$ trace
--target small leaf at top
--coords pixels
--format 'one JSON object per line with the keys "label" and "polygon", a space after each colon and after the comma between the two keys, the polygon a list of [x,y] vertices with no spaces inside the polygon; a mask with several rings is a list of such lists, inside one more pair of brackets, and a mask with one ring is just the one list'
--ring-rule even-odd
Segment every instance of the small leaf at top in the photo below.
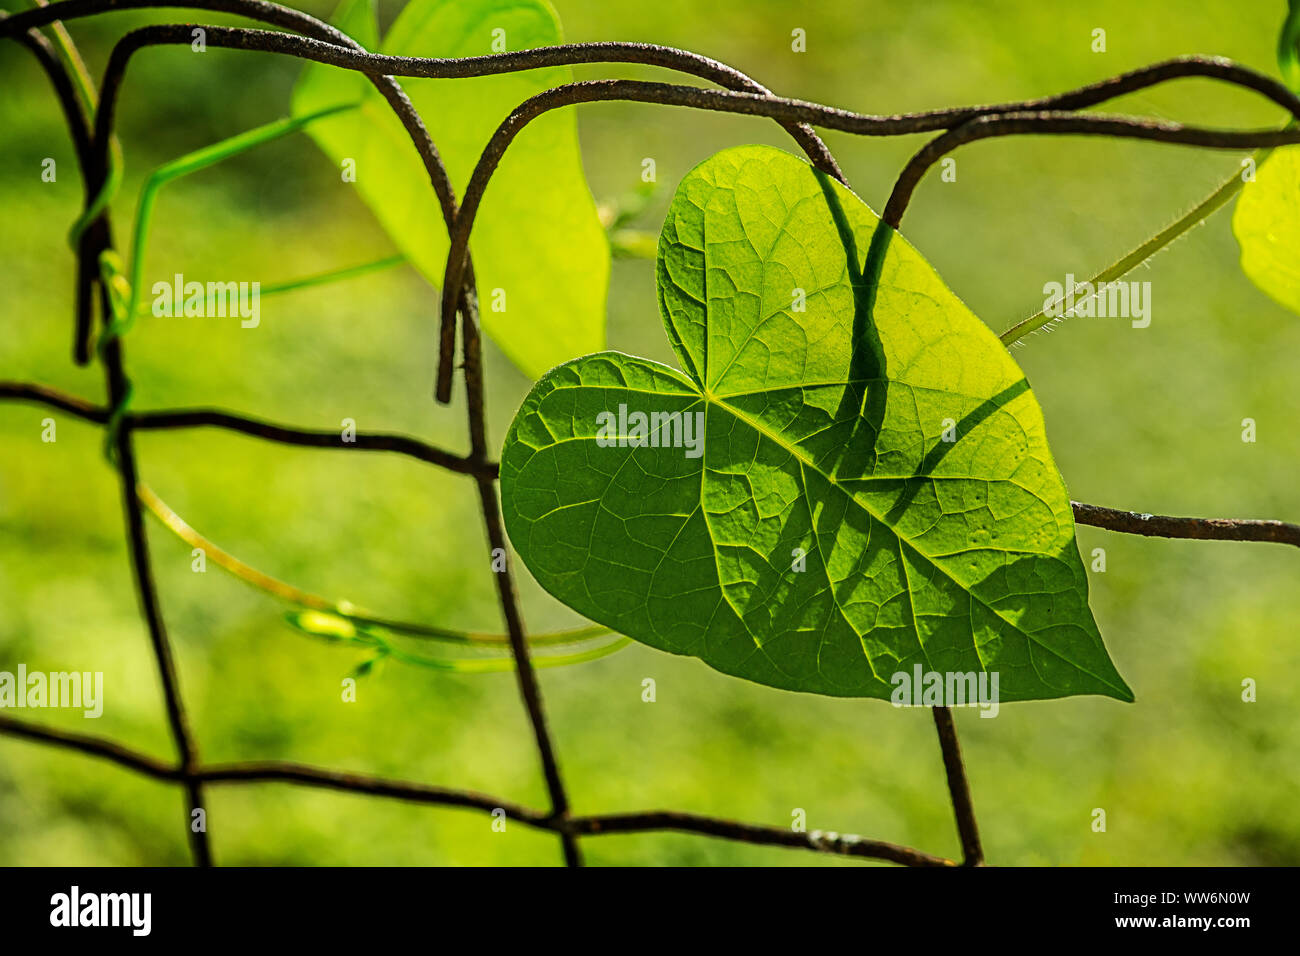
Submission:
{"label": "small leaf at top", "polygon": [[723,151],[698,167],[681,182],[662,230],[658,258],[659,310],[683,371],[613,351],[590,355],[554,369],[531,391],[510,428],[500,462],[504,511],[512,542],[542,587],[582,614],[652,647],[697,657],[720,671],[781,688],[840,696],[890,698],[899,673],[997,673],[1001,701],[1097,694],[1131,701],[1132,693],[1113,667],[1091,615],[1069,500],[1048,448],[1041,412],[1020,369],[993,335],[943,283],[926,261],[852,193],[781,150],[752,146]]}
{"label": "small leaf at top", "polygon": [[1274,150],[1257,168],[1254,181],[1244,185],[1233,214],[1233,229],[1241,248],[1241,267],[1254,284],[1281,305],[1300,314],[1300,147],[1290,146]]}
{"label": "small leaf at top", "polygon": [[[573,111],[559,111],[530,123],[507,152],[484,195],[471,239],[484,330],[522,371],[535,378],[562,361],[602,348],[610,256],[608,243],[584,176]],[[400,250],[431,283],[441,284],[448,250],[447,229],[427,172],[404,127],[364,75],[320,64],[308,64],[294,89],[293,112],[297,117],[343,103],[358,102],[361,108],[313,123],[306,129],[335,164],[354,160],[355,187]],[[373,0],[344,0],[335,14],[335,25],[367,48],[395,56],[465,57],[562,43],[555,11],[543,0],[412,0],[403,10],[380,45]],[[489,137],[514,108],[533,95],[573,79],[571,68],[552,68],[464,79],[399,79],[432,136],[459,198]]]}

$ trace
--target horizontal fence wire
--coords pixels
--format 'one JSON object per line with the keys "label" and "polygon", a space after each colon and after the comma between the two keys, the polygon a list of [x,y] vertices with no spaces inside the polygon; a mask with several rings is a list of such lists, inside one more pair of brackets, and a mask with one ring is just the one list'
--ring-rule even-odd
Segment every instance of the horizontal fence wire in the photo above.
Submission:
{"label": "horizontal fence wire", "polygon": [[[770,117],[786,128],[814,165],[843,182],[843,174],[812,126],[877,136],[941,131],[904,169],[883,218],[895,229],[918,181],[939,156],[964,143],[994,136],[1036,133],[1122,136],[1220,149],[1300,142],[1297,129],[1227,132],[1124,117],[1079,116],[1072,112],[1151,85],[1187,75],[1215,78],[1256,91],[1300,117],[1300,99],[1275,81],[1219,58],[1185,57],[1146,67],[1050,98],[879,118],[776,96],[752,78],[720,62],[690,52],[640,43],[586,43],[460,59],[389,57],[368,53],[347,35],[306,13],[263,0],[65,0],[51,4],[38,0],[38,8],[0,18],[0,38],[13,38],[29,49],[48,76],[67,121],[85,180],[87,219],[78,238],[77,307],[73,360],[89,363],[95,302],[108,327],[112,305],[97,263],[114,246],[106,201],[117,96],[131,54],[149,45],[191,42],[192,30],[203,29],[211,45],[284,54],[366,74],[402,122],[428,171],[451,237],[443,302],[435,397],[449,402],[456,331],[460,330],[471,452],[460,456],[404,434],[360,434],[344,445],[337,433],[293,427],[210,408],[132,412],[121,337],[108,337],[101,352],[111,403],[105,407],[41,384],[0,381],[0,399],[36,403],[106,427],[118,471],[134,579],[162,683],[177,760],[172,763],[99,737],[57,730],[0,714],[0,733],[92,756],[153,779],[180,785],[186,795],[192,856],[197,865],[212,865],[204,805],[206,787],[277,782],[492,813],[559,836],[566,864],[582,865],[579,837],[668,831],[919,866],[955,866],[956,861],[904,846],[850,834],[789,829],[671,810],[592,815],[572,815],[533,667],[509,562],[495,575],[522,701],[530,721],[551,807],[542,811],[481,793],[279,761],[204,765],[189,725],[153,579],[139,498],[133,435],[138,431],[215,427],[274,442],[312,448],[396,453],[467,476],[476,482],[488,545],[508,555],[497,490],[498,467],[488,456],[481,344],[468,240],[479,199],[506,148],[525,123],[551,109],[578,103],[617,100],[648,102]],[[618,80],[563,84],[518,106],[486,147],[459,206],[436,148],[395,76],[428,77],[477,76],[575,63],[633,63],[664,67],[716,83],[722,90]],[[85,72],[61,22],[125,9],[179,7],[235,14],[294,33],[185,24],[148,26],[128,34],[113,49],[97,105],[82,103],[67,64],[40,28],[53,26],[74,69]],[[1119,532],[1179,538],[1274,542],[1300,546],[1300,526],[1274,521],[1166,517],[1072,502],[1076,521]],[[939,706],[933,712],[965,865],[982,865],[984,857],[952,712]]]}

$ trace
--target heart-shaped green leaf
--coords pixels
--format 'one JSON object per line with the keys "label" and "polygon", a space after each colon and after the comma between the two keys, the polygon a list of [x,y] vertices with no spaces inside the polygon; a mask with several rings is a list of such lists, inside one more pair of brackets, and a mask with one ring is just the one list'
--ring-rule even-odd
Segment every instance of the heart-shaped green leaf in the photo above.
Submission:
{"label": "heart-shaped green leaf", "polygon": [[1273,151],[1258,167],[1254,181],[1245,184],[1233,215],[1233,229],[1241,248],[1241,267],[1248,277],[1264,292],[1280,304],[1294,312],[1300,313],[1300,147],[1283,147]]}
{"label": "heart-shaped green leaf", "polygon": [[661,235],[657,265],[661,315],[684,371],[611,351],[585,357],[552,370],[525,400],[507,436],[500,466],[504,509],[511,540],[539,583],[574,610],[653,647],[697,657],[719,670],[776,687],[841,696],[889,698],[896,673],[998,673],[1002,701],[1093,693],[1133,699],[1110,661],[1090,612],[1069,500],[1048,448],[1041,413],[1021,371],[990,331],[962,304],[914,249],[879,220],[854,194],[783,151],[754,145],[721,152],[691,172],[679,186]]}
{"label": "heart-shaped green leaf", "polygon": [[[530,123],[507,153],[484,196],[471,241],[485,331],[522,371],[535,378],[562,361],[603,348],[610,249],[584,176],[573,111],[559,111]],[[426,172],[400,122],[364,75],[309,63],[294,90],[293,112],[297,117],[340,104],[359,103],[359,108],[309,125],[308,131],[334,163],[355,160],[356,189],[401,251],[432,284],[441,284],[448,247],[446,226]],[[380,46],[373,0],[343,0],[334,23],[368,49],[398,56],[461,57],[494,53],[493,45],[512,51],[563,42],[554,10],[543,0],[412,0],[402,11]],[[570,68],[554,68],[458,80],[405,78],[400,81],[430,131],[459,195],[491,134],[516,106],[535,94],[573,79]]]}

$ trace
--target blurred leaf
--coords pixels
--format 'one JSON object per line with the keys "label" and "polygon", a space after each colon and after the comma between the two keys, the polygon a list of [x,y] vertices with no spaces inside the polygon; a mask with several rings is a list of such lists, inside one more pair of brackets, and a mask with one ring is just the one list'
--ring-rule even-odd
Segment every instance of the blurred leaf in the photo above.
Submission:
{"label": "blurred leaf", "polygon": [[[508,151],[484,196],[471,239],[486,332],[521,370],[535,378],[559,362],[603,347],[610,251],[583,173],[573,112],[563,110],[529,124]],[[309,126],[310,134],[334,163],[355,159],[358,191],[402,252],[431,283],[441,284],[448,247],[446,228],[426,172],[399,121],[363,75],[313,63],[305,69],[293,94],[293,113],[298,116],[341,102],[361,102],[359,110]],[[561,43],[561,32],[553,10],[541,0],[415,0],[406,6],[384,40],[380,52],[406,56],[457,57],[490,54],[496,30],[510,51]],[[538,92],[574,79],[569,68],[553,68],[498,76],[451,80],[402,78],[401,82],[427,126],[460,196],[489,137],[514,108]],[[378,28],[371,0],[343,0],[334,23],[369,49],[377,47]],[[492,311],[495,289],[505,290],[505,311]]]}
{"label": "blurred leaf", "polygon": [[619,258],[654,259],[657,253],[657,239],[653,234],[641,230],[629,229],[616,229],[611,232],[609,237],[612,256]]}
{"label": "blurred leaf", "polygon": [[1258,167],[1254,181],[1245,184],[1233,215],[1233,229],[1241,248],[1241,267],[1248,277],[1263,291],[1281,305],[1300,314],[1300,146],[1275,149]]}
{"label": "blurred leaf", "polygon": [[698,657],[718,670],[772,686],[839,696],[889,698],[897,671],[997,672],[1002,701],[1094,694],[1133,699],[1108,657],[1087,603],[1087,578],[1077,550],[1070,502],[1048,448],[1041,412],[1021,371],[990,331],[962,304],[918,253],[847,190],[780,149],[752,146],[723,151],[689,173],[677,190],[659,241],[660,314],[684,372],[612,351],[585,357],[553,370],[533,389],[509,430],[500,464],[504,509],[512,542],[542,586],[580,613],[653,647]]}
{"label": "blurred leaf", "polygon": [[[373,88],[372,83],[363,75],[353,71],[334,68],[310,62],[303,71],[293,91],[293,115],[301,115],[334,105],[362,101]],[[373,0],[342,0],[331,20],[332,24],[368,51],[377,52],[380,41],[377,14]],[[319,126],[314,132],[319,135],[324,131],[336,134],[331,140],[344,133],[358,136],[357,146],[372,149],[378,144],[364,136],[373,119],[352,116],[353,125],[350,129],[342,123]]]}
{"label": "blurred leaf", "polygon": [[1300,0],[1289,0],[1288,13],[1280,33],[1277,57],[1281,73],[1286,84],[1293,90],[1300,91]]}

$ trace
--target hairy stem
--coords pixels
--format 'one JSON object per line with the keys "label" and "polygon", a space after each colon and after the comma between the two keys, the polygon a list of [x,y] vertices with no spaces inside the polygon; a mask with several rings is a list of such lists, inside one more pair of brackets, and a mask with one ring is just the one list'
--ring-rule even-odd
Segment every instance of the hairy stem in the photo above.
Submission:
{"label": "hairy stem", "polygon": [[[1120,278],[1149,259],[1176,239],[1203,221],[1228,202],[1240,191],[1245,182],[1238,173],[1226,181],[1209,196],[1185,215],[1103,270],[1089,280],[1097,295],[1101,295],[1108,284]],[[1057,310],[1065,300],[1065,295],[1074,290],[1067,290],[1066,294],[1047,304],[1044,308],[1002,332],[998,337],[1004,345],[1014,344],[1026,336],[1065,316],[1050,316],[1046,314],[1049,310]],[[1261,162],[1272,150],[1263,150],[1255,154],[1256,161]]]}

